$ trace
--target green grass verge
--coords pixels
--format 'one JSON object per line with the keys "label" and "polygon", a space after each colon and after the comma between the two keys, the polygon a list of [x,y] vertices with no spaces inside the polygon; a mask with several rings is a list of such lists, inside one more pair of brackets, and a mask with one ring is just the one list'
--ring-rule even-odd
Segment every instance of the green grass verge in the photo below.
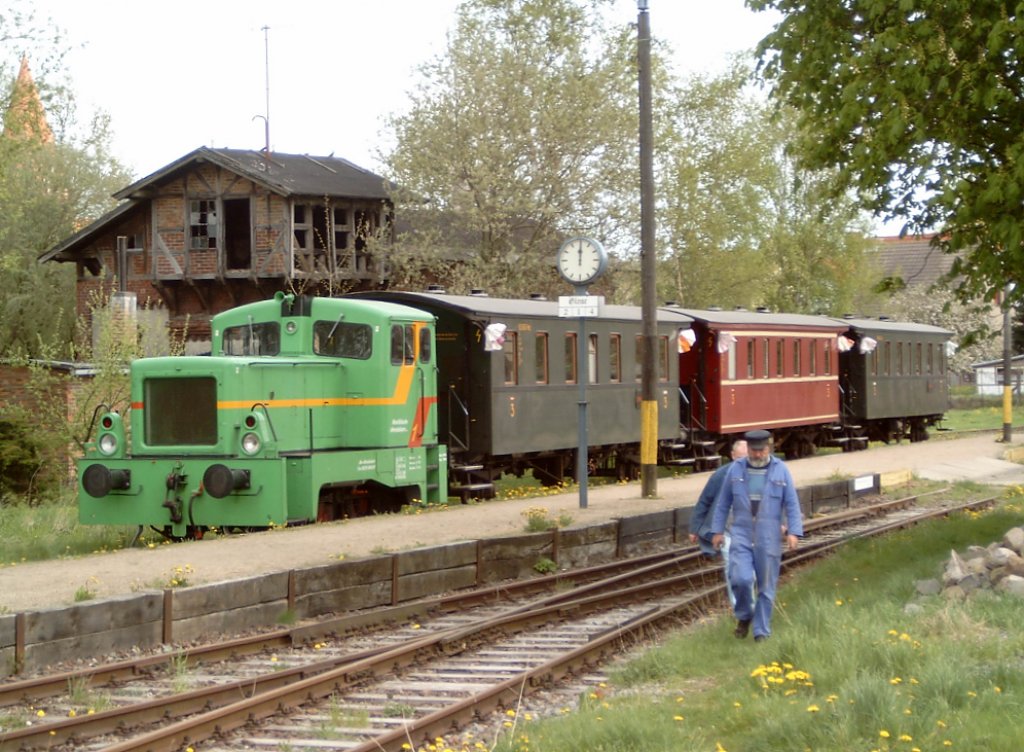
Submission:
{"label": "green grass verge", "polygon": [[610,687],[594,687],[561,717],[530,721],[517,717],[495,748],[500,752],[566,752],[584,749],[605,752],[714,751],[893,751],[977,750],[1016,752],[1021,748],[1018,720],[1024,711],[1024,599],[981,591],[964,602],[952,602],[940,596],[918,599],[914,581],[938,576],[950,550],[1000,540],[1008,528],[1024,523],[1022,496],[1009,496],[995,511],[934,521],[882,539],[854,542],[832,558],[788,578],[780,591],[771,641],[735,640],[728,614],[678,634],[612,673]]}

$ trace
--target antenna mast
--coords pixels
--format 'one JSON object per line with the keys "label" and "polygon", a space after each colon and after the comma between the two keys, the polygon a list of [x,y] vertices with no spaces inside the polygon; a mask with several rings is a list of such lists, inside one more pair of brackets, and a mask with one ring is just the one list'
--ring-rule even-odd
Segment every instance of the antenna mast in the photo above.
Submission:
{"label": "antenna mast", "polygon": [[264,25],[262,29],[264,33],[265,41],[265,74],[266,102],[264,118],[265,128],[265,155],[269,158],[271,151],[269,129],[270,99],[269,64],[269,26]]}

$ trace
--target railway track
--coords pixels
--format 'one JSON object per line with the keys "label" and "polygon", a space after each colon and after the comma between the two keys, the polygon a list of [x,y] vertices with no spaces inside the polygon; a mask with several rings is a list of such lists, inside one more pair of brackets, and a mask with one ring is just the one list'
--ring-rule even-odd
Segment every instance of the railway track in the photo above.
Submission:
{"label": "railway track", "polygon": [[[289,747],[295,749],[396,750],[445,735],[498,711],[514,711],[525,694],[573,676],[590,676],[603,661],[658,629],[696,618],[720,602],[724,594],[720,566],[707,566],[697,550],[686,549],[659,553],[576,571],[447,596],[399,607],[351,615],[181,651],[0,685],[0,717],[10,729],[0,733],[0,751],[38,749],[176,750],[202,742],[202,749],[234,750]],[[826,554],[853,538],[875,535],[953,511],[990,505],[994,499],[921,510],[912,496],[809,520],[801,549],[783,560],[787,568]]]}

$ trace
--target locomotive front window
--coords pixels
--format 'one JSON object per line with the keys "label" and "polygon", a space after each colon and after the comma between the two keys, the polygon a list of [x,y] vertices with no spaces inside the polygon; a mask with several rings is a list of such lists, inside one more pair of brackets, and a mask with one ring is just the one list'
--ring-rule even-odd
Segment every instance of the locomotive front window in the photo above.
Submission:
{"label": "locomotive front window", "polygon": [[144,384],[144,412],[145,444],[152,446],[211,446],[217,444],[217,399],[216,380],[212,377],[194,377],[190,378],[148,378]]}
{"label": "locomotive front window", "polygon": [[372,330],[371,325],[342,322],[318,321],[314,323],[313,338],[313,347],[314,353],[326,356],[368,360],[372,355]]}
{"label": "locomotive front window", "polygon": [[227,356],[272,356],[280,354],[280,328],[278,322],[264,322],[260,323],[250,323],[225,329],[222,342],[222,353]]}

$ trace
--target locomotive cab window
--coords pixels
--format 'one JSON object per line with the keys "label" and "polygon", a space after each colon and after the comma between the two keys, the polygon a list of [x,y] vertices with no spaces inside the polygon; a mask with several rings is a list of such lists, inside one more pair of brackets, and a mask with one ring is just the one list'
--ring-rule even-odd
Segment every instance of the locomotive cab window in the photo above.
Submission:
{"label": "locomotive cab window", "polygon": [[280,331],[278,322],[267,322],[263,323],[251,323],[225,329],[222,341],[222,353],[227,356],[272,356],[280,354]]}
{"label": "locomotive cab window", "polygon": [[340,357],[364,360],[370,359],[372,352],[372,328],[366,324],[357,324],[345,322],[318,321],[314,323],[313,340],[313,349],[315,354],[334,357]]}
{"label": "locomotive cab window", "polygon": [[419,351],[421,363],[429,363],[432,357],[431,346],[430,330],[428,327],[424,327],[419,330]]}
{"label": "locomotive cab window", "polygon": [[391,329],[391,365],[410,365],[414,363],[415,343],[413,326],[394,324]]}

